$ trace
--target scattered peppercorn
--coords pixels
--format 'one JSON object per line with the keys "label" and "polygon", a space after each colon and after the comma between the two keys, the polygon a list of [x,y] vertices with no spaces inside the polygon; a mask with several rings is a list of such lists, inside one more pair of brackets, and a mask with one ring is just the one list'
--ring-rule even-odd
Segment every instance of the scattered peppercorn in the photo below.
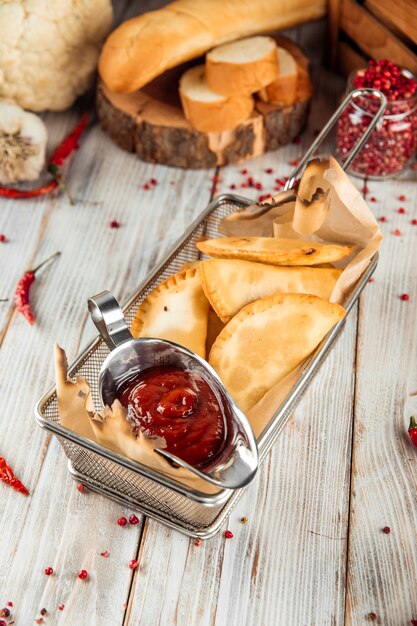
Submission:
{"label": "scattered peppercorn", "polygon": [[126,517],[122,516],[120,517],[119,517],[117,521],[118,525],[123,527],[124,526],[127,524],[127,520]]}
{"label": "scattered peppercorn", "polygon": [[411,619],[410,622],[412,626],[417,626],[417,619]]}
{"label": "scattered peppercorn", "polygon": [[151,188],[150,184],[146,183],[143,185],[143,189],[145,190],[149,190]]}
{"label": "scattered peppercorn", "polygon": [[129,568],[133,570],[135,570],[138,566],[138,561],[134,559],[132,559],[129,563]]}
{"label": "scattered peppercorn", "polygon": [[0,243],[3,243],[7,241],[7,239],[5,235],[4,234],[0,234]]}
{"label": "scattered peppercorn", "polygon": [[403,194],[402,194],[397,198],[400,199],[398,200],[402,202],[406,200],[406,196]]}
{"label": "scattered peppercorn", "polygon": [[45,575],[47,575],[48,576],[53,575],[54,571],[52,567],[47,567],[44,571]]}
{"label": "scattered peppercorn", "polygon": [[361,192],[362,190],[363,195],[366,195],[368,193],[369,189],[365,186],[363,186]]}
{"label": "scattered peppercorn", "polygon": [[405,214],[406,210],[405,212],[405,208],[402,207],[398,209],[398,213],[401,214]]}
{"label": "scattered peppercorn", "polygon": [[245,525],[248,524],[248,517],[245,516],[241,518],[240,521],[241,523]]}
{"label": "scattered peppercorn", "polygon": [[7,601],[7,606],[9,607],[13,607],[13,602],[9,601],[8,603]]}
{"label": "scattered peppercorn", "polygon": [[416,420],[414,416],[411,416],[408,431],[411,440],[414,445],[417,446],[417,424]]}
{"label": "scattered peppercorn", "polygon": [[264,171],[268,174],[272,174],[273,173],[273,169],[272,168],[268,168]]}
{"label": "scattered peppercorn", "polygon": [[119,228],[121,224],[116,220],[111,220],[109,223],[109,227],[113,229],[117,229]]}
{"label": "scattered peppercorn", "polygon": [[417,219],[412,219],[411,222],[412,225],[417,225]]}
{"label": "scattered peppercorn", "polygon": [[375,282],[374,281],[374,278],[372,277],[371,277],[368,282],[371,283]]}
{"label": "scattered peppercorn", "polygon": [[379,219],[379,220],[381,223],[385,223],[387,221],[386,218],[387,217],[381,216]]}
{"label": "scattered peppercorn", "polygon": [[0,617],[3,617],[8,618],[10,615],[10,610],[6,607],[0,610]]}
{"label": "scattered peppercorn", "polygon": [[84,484],[79,483],[78,485],[77,483],[77,490],[81,493],[85,493],[86,489]]}
{"label": "scattered peppercorn", "polygon": [[40,612],[41,615],[43,616],[47,614],[48,612],[46,608],[42,608]]}
{"label": "scattered peppercorn", "polygon": [[133,514],[129,517],[129,523],[132,525],[137,525],[139,522],[139,520],[137,516]]}
{"label": "scattered peppercorn", "polygon": [[367,616],[367,620],[370,621],[374,621],[378,618],[377,617],[376,613],[372,612],[370,612]]}
{"label": "scattered peppercorn", "polygon": [[35,618],[35,623],[39,625],[43,624],[44,622],[43,618],[41,617],[36,619]]}
{"label": "scattered peppercorn", "polygon": [[88,578],[88,574],[87,570],[83,569],[78,572],[78,578],[82,580],[86,580]]}
{"label": "scattered peppercorn", "polygon": [[108,558],[109,557],[109,553],[106,549],[106,551],[100,553],[101,556],[105,558]]}
{"label": "scattered peppercorn", "polygon": [[369,199],[369,201],[374,203],[377,202],[377,198],[373,196]]}
{"label": "scattered peppercorn", "polygon": [[60,604],[58,607],[58,608],[60,611],[64,610],[65,606],[64,604]]}
{"label": "scattered peppercorn", "polygon": [[289,162],[290,166],[294,167],[298,166],[299,162],[300,161],[296,159]]}
{"label": "scattered peppercorn", "polygon": [[155,178],[151,178],[150,181],[151,184],[153,185],[157,185],[158,183],[158,182]]}
{"label": "scattered peppercorn", "polygon": [[236,188],[236,184],[232,183],[231,185],[230,183],[230,189],[235,190]]}
{"label": "scattered peppercorn", "polygon": [[198,538],[197,537],[194,541],[194,545],[197,547],[201,547],[202,543],[202,540]]}
{"label": "scattered peppercorn", "polygon": [[401,234],[401,231],[398,229],[396,229],[393,231],[393,235],[398,236],[402,235]]}
{"label": "scattered peppercorn", "polygon": [[233,533],[229,530],[227,530],[224,532],[224,536],[226,539],[230,539],[234,537]]}
{"label": "scattered peppercorn", "polygon": [[408,301],[409,299],[409,295],[405,293],[401,295],[401,300],[404,301]]}
{"label": "scattered peppercorn", "polygon": [[4,620],[0,620],[0,626],[7,626],[7,624]]}
{"label": "scattered peppercorn", "polygon": [[386,526],[382,529],[384,534],[390,534],[391,530],[390,527]]}
{"label": "scattered peppercorn", "polygon": [[240,173],[243,175],[246,175],[248,172],[248,170],[246,169],[242,169]]}

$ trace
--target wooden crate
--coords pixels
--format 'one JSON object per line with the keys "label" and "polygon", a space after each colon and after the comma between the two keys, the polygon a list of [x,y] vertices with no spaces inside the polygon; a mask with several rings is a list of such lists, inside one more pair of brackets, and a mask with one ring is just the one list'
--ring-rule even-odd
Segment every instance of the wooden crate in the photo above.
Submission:
{"label": "wooden crate", "polygon": [[365,0],[360,3],[356,0],[329,0],[330,47],[330,57],[332,66],[337,66],[345,76],[353,70],[364,66],[368,58],[381,59],[389,59],[417,73],[417,0]]}

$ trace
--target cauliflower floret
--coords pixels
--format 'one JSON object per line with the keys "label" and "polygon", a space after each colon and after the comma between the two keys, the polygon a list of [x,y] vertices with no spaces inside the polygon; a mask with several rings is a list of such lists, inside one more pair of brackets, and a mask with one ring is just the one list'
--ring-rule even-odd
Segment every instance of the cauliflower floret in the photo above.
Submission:
{"label": "cauliflower floret", "polygon": [[71,106],[76,98],[87,90],[91,83],[96,66],[102,41],[110,29],[113,15],[110,0],[16,0],[0,0],[0,98],[34,111],[53,110],[63,110]]}

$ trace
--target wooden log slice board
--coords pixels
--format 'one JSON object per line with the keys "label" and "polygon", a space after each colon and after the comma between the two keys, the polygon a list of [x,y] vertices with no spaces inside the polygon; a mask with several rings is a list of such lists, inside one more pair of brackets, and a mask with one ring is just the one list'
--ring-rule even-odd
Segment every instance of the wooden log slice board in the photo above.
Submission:
{"label": "wooden log slice board", "polygon": [[270,150],[274,150],[288,143],[300,133],[306,121],[312,91],[308,73],[308,60],[294,43],[283,37],[275,36],[279,45],[289,50],[296,59],[300,68],[296,102],[291,105],[275,105],[263,102],[256,97],[254,110],[249,118],[230,131],[205,133],[194,130],[184,116],[178,93],[178,83],[182,74],[192,64],[185,64],[168,71],[133,94],[116,94],[109,91],[103,83],[99,82],[96,97],[98,116],[102,127],[121,148],[136,153],[144,161],[192,169],[205,168],[242,162]]}

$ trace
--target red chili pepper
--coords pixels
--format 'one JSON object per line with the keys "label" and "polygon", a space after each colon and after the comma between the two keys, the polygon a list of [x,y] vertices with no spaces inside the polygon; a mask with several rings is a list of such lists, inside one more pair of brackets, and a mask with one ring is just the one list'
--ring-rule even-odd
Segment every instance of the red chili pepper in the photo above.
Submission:
{"label": "red chili pepper", "polygon": [[81,120],[69,135],[65,137],[63,141],[57,147],[52,154],[49,160],[49,165],[54,164],[59,167],[63,164],[68,157],[74,150],[78,148],[78,141],[86,126],[88,121],[88,113],[83,113]]}
{"label": "red chili pepper", "polygon": [[417,424],[416,420],[413,416],[410,418],[410,422],[408,430],[409,435],[411,440],[413,444],[417,447]]}
{"label": "red chili pepper", "polygon": [[26,272],[18,282],[15,290],[14,301],[18,311],[22,313],[29,323],[29,324],[33,325],[35,321],[35,317],[31,308],[30,299],[30,289],[35,279],[35,275],[38,270],[48,262],[60,254],[60,252],[56,252],[56,253],[44,261],[33,270]]}
{"label": "red chili pepper", "polygon": [[15,477],[14,472],[2,456],[0,456],[0,479],[17,491],[25,495],[29,495],[28,489],[24,486],[22,482]]}
{"label": "red chili pepper", "polygon": [[58,180],[54,180],[49,183],[39,187],[29,190],[21,190],[14,188],[9,188],[0,186],[0,196],[2,196],[14,199],[23,199],[36,197],[48,194],[55,190],[59,185]]}

